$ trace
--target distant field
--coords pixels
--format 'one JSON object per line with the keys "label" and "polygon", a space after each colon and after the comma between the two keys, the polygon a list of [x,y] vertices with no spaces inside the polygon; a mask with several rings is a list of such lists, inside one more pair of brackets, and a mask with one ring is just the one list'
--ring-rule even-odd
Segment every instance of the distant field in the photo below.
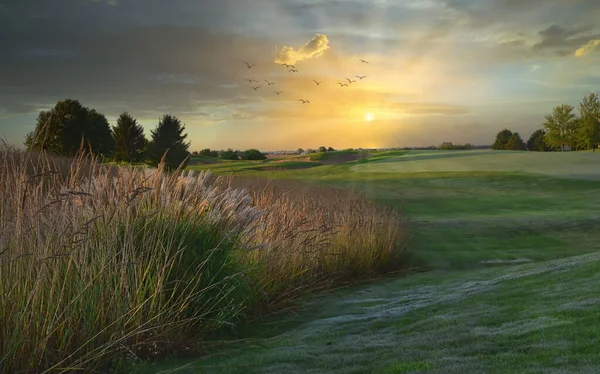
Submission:
{"label": "distant field", "polygon": [[386,158],[354,166],[349,170],[364,173],[407,173],[430,172],[512,172],[550,175],[555,177],[600,180],[600,152],[533,152],[474,150],[470,151],[435,151],[413,152],[397,157]]}

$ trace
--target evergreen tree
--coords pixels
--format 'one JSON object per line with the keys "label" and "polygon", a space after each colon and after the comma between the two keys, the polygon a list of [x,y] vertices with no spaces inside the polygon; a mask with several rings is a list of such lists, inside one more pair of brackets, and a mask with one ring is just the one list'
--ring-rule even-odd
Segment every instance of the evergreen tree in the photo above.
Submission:
{"label": "evergreen tree", "polygon": [[168,114],[161,117],[155,130],[151,131],[152,139],[148,147],[149,155],[153,164],[157,166],[167,151],[165,162],[167,169],[175,169],[188,158],[189,154],[188,149],[190,144],[185,142],[188,134],[184,134],[185,127],[177,117]]}
{"label": "evergreen tree", "polygon": [[117,121],[117,125],[113,128],[113,132],[115,141],[115,159],[118,161],[133,162],[139,162],[142,160],[147,141],[144,135],[143,128],[132,116],[125,112],[120,115]]}

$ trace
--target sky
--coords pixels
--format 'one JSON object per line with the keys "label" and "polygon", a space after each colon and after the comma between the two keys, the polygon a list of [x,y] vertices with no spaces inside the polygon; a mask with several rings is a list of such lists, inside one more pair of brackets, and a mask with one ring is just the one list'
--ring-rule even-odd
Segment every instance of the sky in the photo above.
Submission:
{"label": "sky", "polygon": [[[277,150],[329,146],[336,148],[427,146],[447,141],[458,143],[491,144],[497,132],[505,128],[518,131],[525,140],[541,125],[553,106],[565,103],[576,106],[583,96],[591,92],[600,93],[600,6],[596,0],[143,0],[0,0],[0,138],[21,146],[26,134],[34,128],[38,112],[50,109],[57,101],[72,97],[106,115],[112,126],[121,112],[129,112],[143,125],[148,136],[163,114],[176,115],[185,124],[191,151],[205,148]],[[294,64],[296,73],[281,64]]]}

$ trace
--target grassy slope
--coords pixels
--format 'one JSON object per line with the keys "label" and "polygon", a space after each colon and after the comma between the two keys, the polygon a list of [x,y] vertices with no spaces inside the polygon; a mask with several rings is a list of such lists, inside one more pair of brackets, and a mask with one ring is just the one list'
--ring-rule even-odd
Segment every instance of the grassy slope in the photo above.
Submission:
{"label": "grassy slope", "polygon": [[[534,372],[537,367],[556,368],[556,372],[586,372],[587,365],[600,365],[591,353],[600,350],[599,339],[589,332],[598,319],[596,290],[600,284],[598,254],[566,259],[562,258],[600,251],[599,208],[600,183],[592,180],[560,179],[542,175],[503,172],[505,163],[487,162],[485,172],[456,171],[456,161],[478,163],[472,156],[459,156],[460,152],[440,153],[412,152],[405,155],[379,155],[347,165],[322,166],[304,170],[257,173],[234,168],[235,173],[302,179],[360,189],[373,199],[385,204],[400,205],[413,216],[418,228],[413,244],[415,261],[436,271],[356,290],[349,290],[340,298],[327,297],[314,301],[301,316],[288,318],[294,329],[278,324],[276,338],[259,340],[260,349],[250,349],[201,365],[219,365],[215,372],[329,372],[335,373],[390,372]],[[593,157],[600,162],[600,154],[578,153],[555,154],[548,157],[569,157],[569,162],[557,158],[551,161],[560,169],[569,170],[568,164],[587,162]],[[523,259],[534,263],[489,269],[481,261]],[[448,169],[423,172],[432,162],[445,162]],[[408,173],[402,166],[424,156]],[[527,158],[529,153],[498,155]],[[270,325],[264,324],[258,327],[261,332]],[[372,168],[367,172],[358,172],[364,167]]]}

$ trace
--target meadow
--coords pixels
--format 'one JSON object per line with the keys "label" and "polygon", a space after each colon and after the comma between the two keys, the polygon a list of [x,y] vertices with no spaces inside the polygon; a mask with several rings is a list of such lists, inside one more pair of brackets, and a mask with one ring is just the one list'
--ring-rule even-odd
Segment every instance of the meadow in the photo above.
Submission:
{"label": "meadow", "polygon": [[122,167],[101,162],[82,153],[73,159],[18,151],[6,146],[0,147],[0,316],[0,373],[132,372],[132,365],[163,359],[166,355],[202,355],[202,343],[213,333],[287,309],[303,295],[350,281],[393,271],[405,266],[404,250],[409,234],[402,213],[375,205],[357,192],[331,187],[302,186],[264,180],[216,177],[206,171],[180,170],[164,173],[164,163],[153,169],[136,166]]}
{"label": "meadow", "polygon": [[359,191],[380,207],[399,209],[409,217],[413,231],[406,255],[410,267],[404,275],[327,292],[307,298],[295,313],[239,328],[228,340],[232,343],[228,348],[216,349],[207,357],[184,361],[172,361],[139,369],[143,372],[274,373],[452,373],[476,372],[497,373],[595,373],[600,365],[597,353],[600,348],[599,326],[600,246],[600,153],[586,152],[543,153],[494,151],[392,151],[371,153],[355,161],[291,170],[263,170],[255,168],[274,161],[192,166],[198,170],[207,169],[236,176],[294,180]]}

